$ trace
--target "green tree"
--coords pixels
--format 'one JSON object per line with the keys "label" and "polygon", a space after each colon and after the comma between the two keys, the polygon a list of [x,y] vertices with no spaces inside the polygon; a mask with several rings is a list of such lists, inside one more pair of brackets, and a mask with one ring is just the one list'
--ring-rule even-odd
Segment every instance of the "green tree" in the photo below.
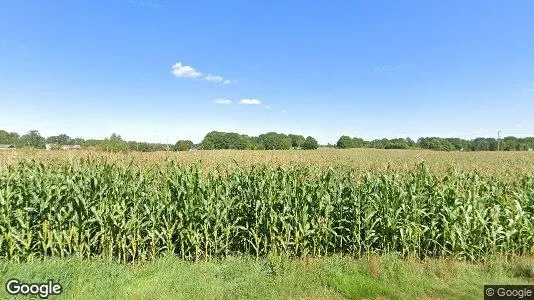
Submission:
{"label": "green tree", "polygon": [[301,135],[289,134],[288,137],[291,138],[292,143],[292,147],[297,148],[298,148],[302,147],[305,141],[305,140],[304,136]]}
{"label": "green tree", "polygon": [[292,140],[287,135],[274,132],[269,132],[261,135],[260,134],[259,139],[263,145],[265,150],[284,149],[290,149],[292,145]]}
{"label": "green tree", "polygon": [[113,133],[110,137],[101,142],[100,145],[101,149],[112,152],[125,152],[129,150],[129,146],[127,142],[122,139],[120,135]]}
{"label": "green tree", "polygon": [[65,145],[69,145],[74,144],[74,140],[67,135],[65,134],[61,134],[57,136],[51,136],[46,139],[46,143],[53,144]]}
{"label": "green tree", "polygon": [[189,140],[179,140],[174,146],[174,150],[177,151],[189,151],[193,146],[193,142]]}
{"label": "green tree", "polygon": [[345,149],[349,148],[353,148],[353,140],[348,136],[344,135],[340,137],[336,145],[339,148]]}
{"label": "green tree", "polygon": [[1,130],[0,131],[0,144],[17,144],[18,142],[19,137],[18,134],[14,133],[8,133],[7,131]]}
{"label": "green tree", "polygon": [[22,145],[37,148],[44,148],[45,146],[45,138],[41,136],[38,130],[31,130],[26,134],[20,137],[20,141]]}
{"label": "green tree", "polygon": [[412,147],[416,144],[415,141],[414,141],[409,137],[407,137],[406,139],[406,143],[407,142],[409,147]]}
{"label": "green tree", "polygon": [[306,150],[310,150],[317,149],[318,147],[318,143],[316,139],[310,136],[308,136],[305,140],[304,144],[303,144],[302,148]]}
{"label": "green tree", "polygon": [[351,141],[352,148],[361,148],[365,147],[365,141],[361,138],[354,137],[353,139],[352,137],[352,143]]}
{"label": "green tree", "polygon": [[208,140],[209,141],[203,141],[201,144],[201,148],[204,150],[210,150],[215,149],[214,143],[212,141]]}

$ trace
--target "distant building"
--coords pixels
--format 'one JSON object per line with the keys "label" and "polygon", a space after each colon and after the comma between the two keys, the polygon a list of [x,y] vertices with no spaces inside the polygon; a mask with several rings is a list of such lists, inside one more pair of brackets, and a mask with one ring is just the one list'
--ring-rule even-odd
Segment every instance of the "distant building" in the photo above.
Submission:
{"label": "distant building", "polygon": [[80,150],[81,148],[81,146],[79,145],[63,145],[65,146],[61,146],[61,150]]}
{"label": "distant building", "polygon": [[15,149],[15,146],[12,144],[2,144],[4,145],[0,145],[0,150],[10,150]]}

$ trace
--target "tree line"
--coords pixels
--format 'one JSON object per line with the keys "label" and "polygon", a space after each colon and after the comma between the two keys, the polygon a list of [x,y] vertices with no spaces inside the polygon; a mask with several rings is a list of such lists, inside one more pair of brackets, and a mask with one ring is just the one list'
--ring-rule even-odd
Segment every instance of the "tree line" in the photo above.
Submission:
{"label": "tree line", "polygon": [[140,142],[136,141],[126,141],[119,135],[113,134],[108,138],[99,140],[93,139],[72,138],[66,134],[62,134],[55,136],[44,137],[36,130],[32,130],[22,136],[17,133],[0,130],[0,144],[12,144],[19,148],[23,147],[44,148],[47,144],[52,146],[52,148],[59,148],[66,145],[79,145],[86,148],[94,148],[102,150],[114,152],[137,151],[145,152],[158,151],[187,151],[193,149],[201,149],[205,150],[218,149],[247,149],[251,150],[258,149],[265,149],[269,150],[280,149],[289,149],[293,148],[302,149],[317,149],[319,145],[316,139],[310,136],[305,137],[301,135],[289,134],[289,135],[273,132],[266,133],[256,137],[229,132],[221,132],[213,131],[207,134],[200,144],[195,144],[189,140],[180,140],[173,144]]}
{"label": "tree line", "polygon": [[[91,139],[73,138],[65,134],[44,137],[36,130],[32,130],[22,136],[17,133],[0,130],[0,144],[12,144],[19,148],[23,147],[42,148],[47,144],[57,147],[68,145],[79,145],[86,148],[94,148],[112,152],[127,151],[139,151],[143,152],[160,151],[187,151],[193,149],[201,149],[205,150],[220,149],[256,150],[297,149],[317,149],[319,145],[316,139],[310,136],[306,137],[296,134],[286,134],[274,132],[270,132],[256,136],[252,136],[231,132],[223,132],[215,131],[209,132],[198,145],[189,140],[180,140],[173,144],[140,142],[136,141],[125,141],[120,135],[112,134],[109,138],[101,139]],[[333,147],[345,149],[350,148],[404,149],[427,149],[441,151],[524,151],[534,149],[534,137],[519,138],[511,136],[505,137],[499,140],[494,138],[477,138],[469,140],[458,138],[422,137],[415,141],[410,138],[378,139],[367,141],[361,138],[344,135],[340,137],[335,145],[325,145],[329,147]]]}
{"label": "tree line", "polygon": [[316,139],[310,136],[305,137],[301,135],[291,134],[286,135],[282,133],[270,132],[255,137],[231,132],[224,132],[212,131],[207,134],[201,143],[201,148],[206,150],[215,149],[239,149],[243,150],[247,149],[252,150],[281,150],[295,148],[308,150],[317,149],[319,145]]}
{"label": "tree line", "polygon": [[534,149],[534,137],[519,138],[512,136],[505,137],[501,139],[479,137],[471,140],[458,138],[423,137],[415,141],[410,138],[382,139],[378,139],[370,141],[366,141],[356,137],[342,136],[337,142],[336,147],[341,148],[368,148],[391,149],[409,149],[411,148],[426,149],[441,151],[523,151]]}

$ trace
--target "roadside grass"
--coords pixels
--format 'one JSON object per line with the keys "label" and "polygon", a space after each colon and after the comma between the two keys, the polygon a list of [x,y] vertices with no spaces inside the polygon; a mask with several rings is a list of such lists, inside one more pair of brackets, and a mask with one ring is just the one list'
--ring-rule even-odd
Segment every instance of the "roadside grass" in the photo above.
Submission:
{"label": "roadside grass", "polygon": [[[400,258],[393,255],[371,256],[359,259],[343,257],[313,258],[296,260],[275,256],[257,260],[247,257],[232,257],[221,260],[188,262],[169,255],[152,263],[144,263],[136,265],[122,265],[114,262],[82,260],[77,258],[53,259],[23,263],[0,260],[0,277],[3,285],[9,278],[16,278],[24,282],[45,282],[48,278],[61,283],[64,291],[57,299],[478,299],[483,298],[483,284],[534,284],[534,257],[519,257],[510,259],[496,257],[483,263],[460,262],[452,259],[430,259],[422,261],[414,258]],[[8,296],[4,286],[0,295],[0,299],[31,299],[31,297]]]}

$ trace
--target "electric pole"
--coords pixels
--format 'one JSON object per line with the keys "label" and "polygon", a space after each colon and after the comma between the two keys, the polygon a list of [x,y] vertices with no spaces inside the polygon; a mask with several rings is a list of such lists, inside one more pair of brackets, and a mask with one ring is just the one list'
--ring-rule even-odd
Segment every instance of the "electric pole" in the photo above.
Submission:
{"label": "electric pole", "polygon": [[500,149],[500,137],[501,131],[498,131],[498,136],[497,143],[498,141],[497,150],[499,153]]}

